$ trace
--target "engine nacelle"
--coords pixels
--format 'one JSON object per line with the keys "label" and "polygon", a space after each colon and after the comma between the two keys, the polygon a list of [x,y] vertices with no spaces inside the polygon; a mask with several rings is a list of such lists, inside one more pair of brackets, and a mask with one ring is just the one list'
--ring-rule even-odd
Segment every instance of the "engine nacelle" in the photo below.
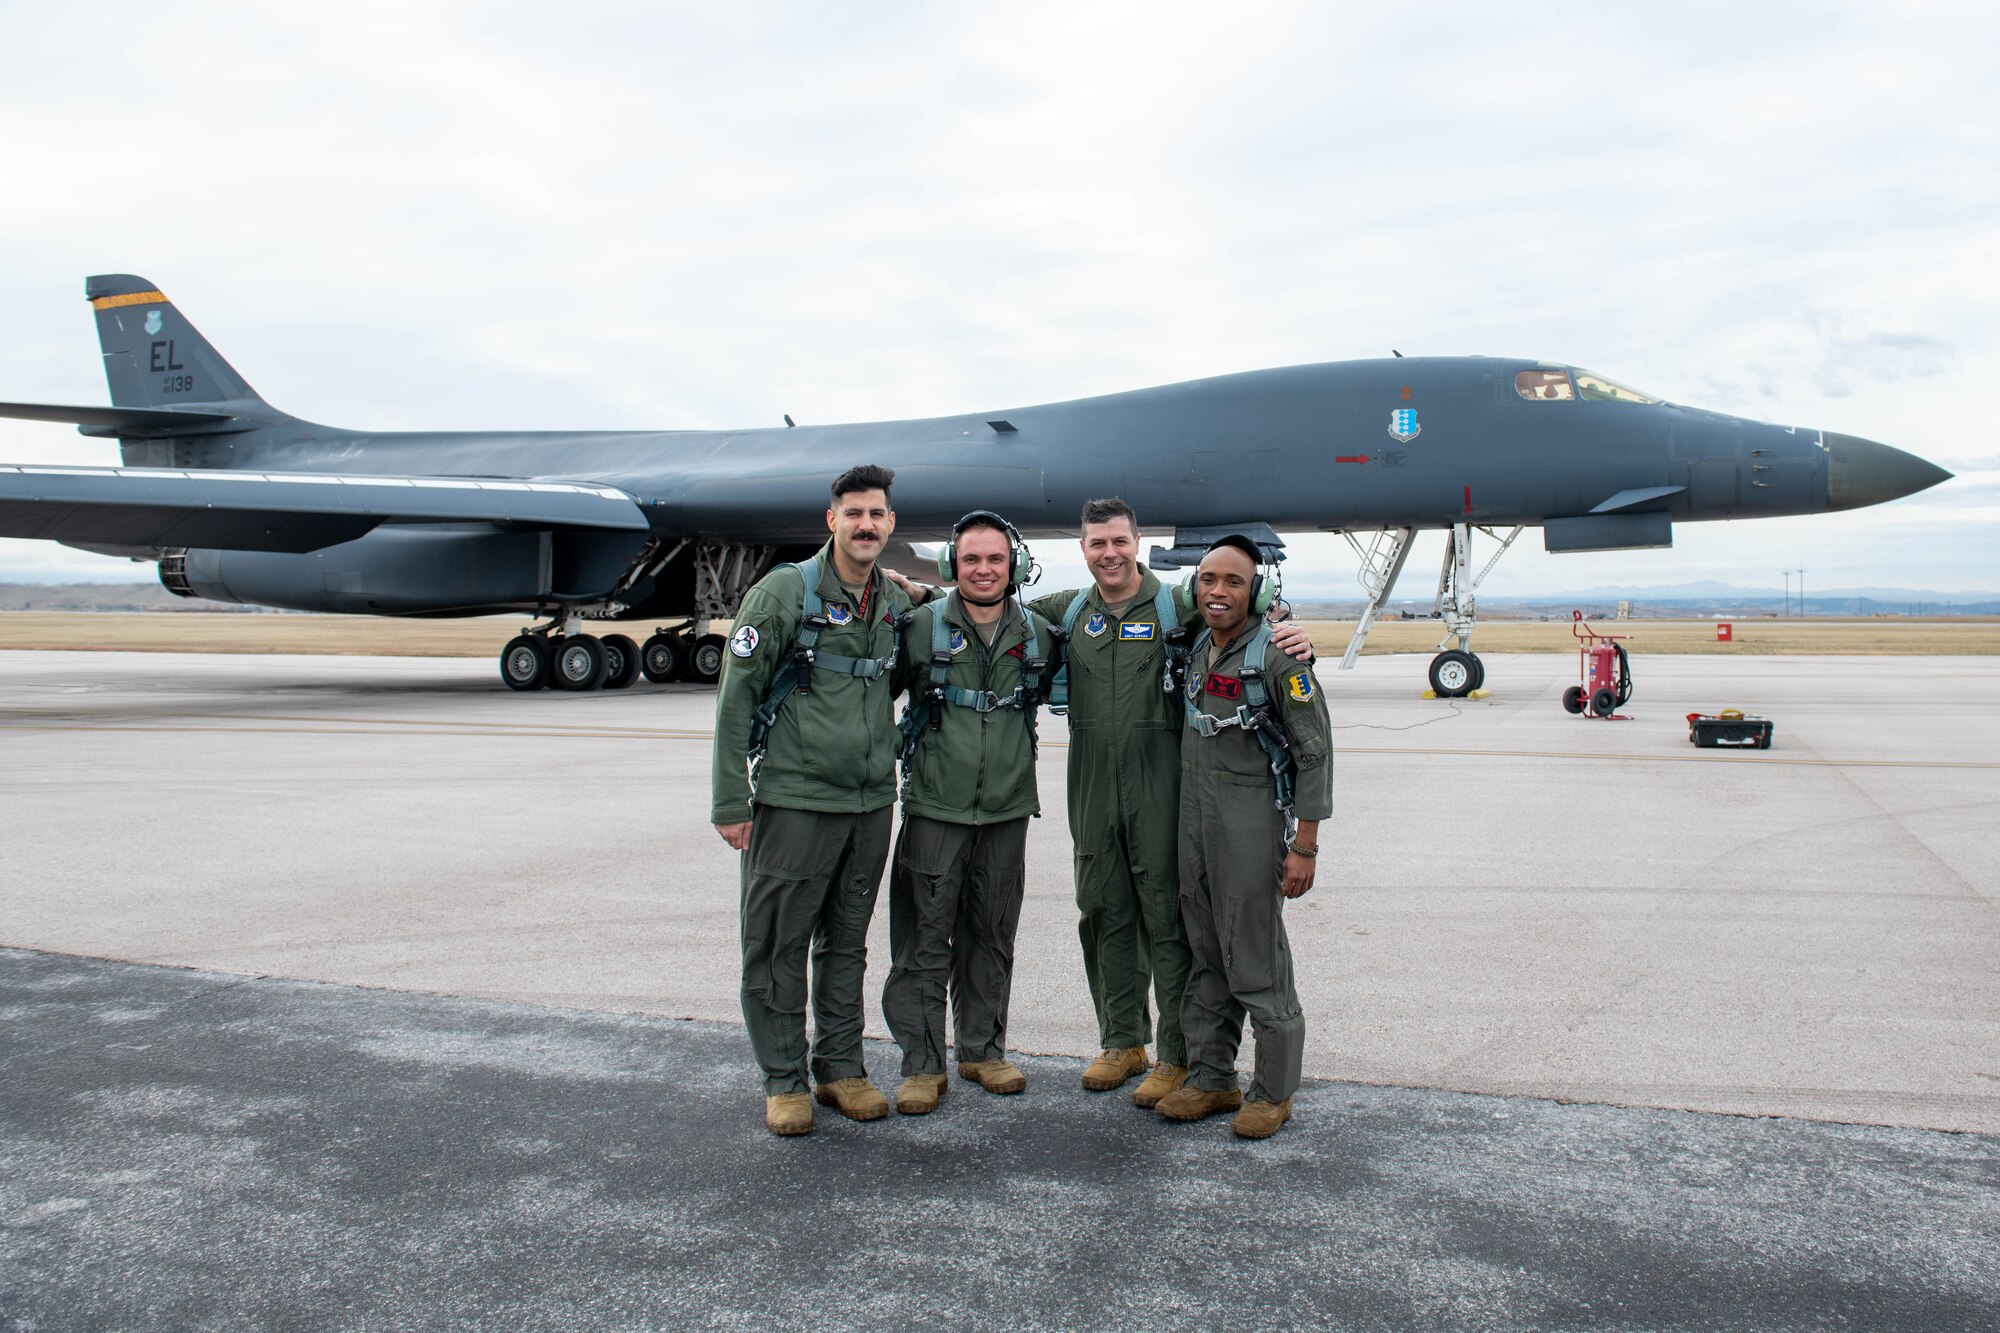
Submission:
{"label": "engine nacelle", "polygon": [[178,595],[307,611],[385,614],[430,614],[510,610],[533,611],[544,606],[593,601],[607,595],[631,566],[647,538],[645,533],[511,530],[482,525],[384,525],[358,539],[304,554],[204,549],[163,552],[159,569],[162,584]]}

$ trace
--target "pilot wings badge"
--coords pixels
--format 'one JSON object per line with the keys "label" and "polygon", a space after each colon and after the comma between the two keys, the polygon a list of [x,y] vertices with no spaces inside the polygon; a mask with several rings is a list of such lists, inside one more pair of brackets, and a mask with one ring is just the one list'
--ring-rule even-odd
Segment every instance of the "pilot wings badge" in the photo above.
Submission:
{"label": "pilot wings badge", "polygon": [[1407,443],[1416,438],[1421,432],[1416,409],[1412,408],[1393,409],[1388,429],[1389,435],[1400,443]]}

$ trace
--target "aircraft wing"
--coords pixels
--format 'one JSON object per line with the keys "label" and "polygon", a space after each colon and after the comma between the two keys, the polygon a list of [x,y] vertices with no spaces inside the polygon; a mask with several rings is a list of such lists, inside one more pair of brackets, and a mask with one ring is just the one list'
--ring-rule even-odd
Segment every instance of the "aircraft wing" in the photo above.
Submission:
{"label": "aircraft wing", "polygon": [[51,539],[77,546],[123,548],[191,547],[284,552],[311,551],[359,537],[382,523],[494,523],[517,527],[644,531],[650,526],[632,496],[605,485],[561,481],[208,470],[0,466],[0,537]]}
{"label": "aircraft wing", "polygon": [[16,403],[0,403],[0,418],[78,424],[85,434],[108,434],[139,437],[166,436],[191,433],[223,433],[247,429],[253,423],[240,420],[231,413],[177,408],[147,408]]}

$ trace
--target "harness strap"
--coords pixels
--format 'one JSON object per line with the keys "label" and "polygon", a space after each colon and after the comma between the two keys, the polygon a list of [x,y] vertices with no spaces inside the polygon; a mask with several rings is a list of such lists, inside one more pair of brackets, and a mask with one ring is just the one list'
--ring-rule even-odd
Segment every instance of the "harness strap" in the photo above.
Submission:
{"label": "harness strap", "polygon": [[802,577],[800,617],[790,653],[775,675],[753,714],[748,751],[752,791],[768,745],[768,736],[785,701],[793,694],[810,695],[816,669],[866,680],[892,675],[898,660],[901,632],[892,632],[890,650],[886,659],[860,658],[821,652],[816,648],[820,634],[833,623],[816,605],[824,565],[819,552],[792,566]]}
{"label": "harness strap", "polygon": [[900,759],[906,768],[913,758],[920,732],[941,729],[945,704],[965,707],[982,714],[1003,710],[1022,711],[1030,733],[1031,748],[1038,750],[1037,711],[1041,701],[1040,676],[1047,663],[1042,651],[1041,620],[1027,607],[1025,598],[1017,594],[1016,600],[1029,634],[1023,647],[1021,681],[1009,696],[990,690],[975,690],[947,683],[951,660],[950,629],[945,620],[943,603],[933,609],[931,655],[928,687],[920,694],[913,692],[898,726],[904,739]]}
{"label": "harness strap", "polygon": [[[1245,696],[1233,715],[1218,718],[1199,708],[1195,702],[1198,691],[1190,687],[1182,690],[1186,724],[1203,737],[1212,738],[1227,728],[1240,728],[1254,735],[1269,761],[1274,783],[1276,805],[1290,817],[1294,802],[1296,763],[1283,728],[1271,709],[1262,667],[1270,642],[1269,625],[1261,621],[1245,645],[1241,675]],[[1205,629],[1196,641],[1191,658],[1212,642],[1211,632]]]}

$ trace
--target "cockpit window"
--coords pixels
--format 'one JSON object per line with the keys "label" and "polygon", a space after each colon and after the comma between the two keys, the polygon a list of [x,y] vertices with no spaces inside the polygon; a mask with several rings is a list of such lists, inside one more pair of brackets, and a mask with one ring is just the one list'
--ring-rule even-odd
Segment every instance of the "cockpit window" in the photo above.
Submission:
{"label": "cockpit window", "polygon": [[1582,400],[1650,404],[1659,400],[1602,376],[1578,369],[1575,376],[1578,395]]}
{"label": "cockpit window", "polygon": [[1515,378],[1516,391],[1521,397],[1532,400],[1571,400],[1574,395],[1568,374],[1564,369],[1532,369],[1519,372]]}

